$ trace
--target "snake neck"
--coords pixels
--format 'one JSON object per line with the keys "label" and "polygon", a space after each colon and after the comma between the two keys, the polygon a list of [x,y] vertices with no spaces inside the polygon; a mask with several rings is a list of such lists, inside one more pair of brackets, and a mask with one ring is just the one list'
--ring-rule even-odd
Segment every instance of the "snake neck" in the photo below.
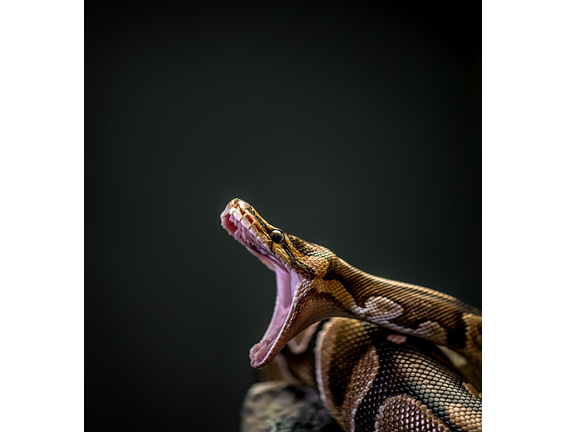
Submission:
{"label": "snake neck", "polygon": [[408,335],[416,336],[447,347],[461,354],[476,366],[480,367],[481,357],[481,341],[482,319],[479,311],[449,295],[424,287],[373,276],[354,267],[338,257],[334,257],[329,264],[329,268],[320,283],[321,291],[332,292],[342,307],[353,318],[364,321]]}

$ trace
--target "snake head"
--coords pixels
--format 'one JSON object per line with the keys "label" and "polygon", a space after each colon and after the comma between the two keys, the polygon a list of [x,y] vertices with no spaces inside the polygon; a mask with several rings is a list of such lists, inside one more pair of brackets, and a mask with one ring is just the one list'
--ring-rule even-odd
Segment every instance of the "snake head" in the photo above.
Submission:
{"label": "snake head", "polygon": [[[277,294],[275,308],[270,322],[262,340],[250,350],[251,367],[261,368],[273,360],[286,343],[310,325],[329,316],[328,312],[333,308],[333,303],[325,299],[325,294],[314,295],[316,285],[326,274],[334,254],[326,248],[304,241],[275,227],[262,218],[251,205],[235,197],[227,206],[221,215],[221,224],[231,235],[276,274],[277,286]],[[333,315],[341,315],[338,310]],[[322,308],[321,302],[326,303]]]}

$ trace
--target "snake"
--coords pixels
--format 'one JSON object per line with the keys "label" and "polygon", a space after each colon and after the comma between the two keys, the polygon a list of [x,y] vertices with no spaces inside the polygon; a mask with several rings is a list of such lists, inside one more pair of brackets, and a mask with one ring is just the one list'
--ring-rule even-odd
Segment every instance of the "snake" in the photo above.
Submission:
{"label": "snake", "polygon": [[284,360],[287,373],[317,391],[325,407],[344,431],[482,431],[481,367],[482,363],[482,316],[479,310],[451,296],[429,288],[374,276],[352,266],[325,247],[305,241],[270,224],[248,202],[235,198],[229,202],[221,215],[221,226],[251,253],[276,274],[277,295],[272,317],[262,338],[250,351],[250,363],[253,368],[264,368],[275,359]]}

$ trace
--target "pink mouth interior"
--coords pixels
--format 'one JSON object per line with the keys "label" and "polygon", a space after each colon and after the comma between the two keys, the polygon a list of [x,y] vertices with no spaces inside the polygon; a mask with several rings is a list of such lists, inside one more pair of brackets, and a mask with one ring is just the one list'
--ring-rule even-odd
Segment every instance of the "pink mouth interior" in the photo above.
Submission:
{"label": "pink mouth interior", "polygon": [[265,265],[276,273],[277,287],[277,293],[276,302],[271,320],[265,333],[260,342],[253,347],[250,352],[251,366],[256,367],[261,367],[268,363],[277,353],[273,353],[290,312],[296,288],[300,280],[296,273],[288,269],[275,258],[272,253],[254,234],[232,215],[225,211],[221,217],[222,226],[237,240],[262,261]]}

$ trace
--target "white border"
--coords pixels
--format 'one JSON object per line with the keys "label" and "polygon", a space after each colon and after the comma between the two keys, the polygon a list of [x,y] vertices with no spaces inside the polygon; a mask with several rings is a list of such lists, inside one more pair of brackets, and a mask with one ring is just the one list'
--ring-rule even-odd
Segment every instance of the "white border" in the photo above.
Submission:
{"label": "white border", "polygon": [[84,429],[84,315],[83,311],[84,299],[84,146],[84,7],[81,1],[24,1],[0,3],[0,328],[0,431],[80,431]]}
{"label": "white border", "polygon": [[566,3],[558,1],[526,2],[498,1],[483,1],[483,314],[485,318],[484,336],[483,409],[485,430],[559,430],[566,383],[564,346],[567,310],[564,296],[567,289],[565,245],[567,241],[567,159],[566,155],[567,141],[567,60]]}

